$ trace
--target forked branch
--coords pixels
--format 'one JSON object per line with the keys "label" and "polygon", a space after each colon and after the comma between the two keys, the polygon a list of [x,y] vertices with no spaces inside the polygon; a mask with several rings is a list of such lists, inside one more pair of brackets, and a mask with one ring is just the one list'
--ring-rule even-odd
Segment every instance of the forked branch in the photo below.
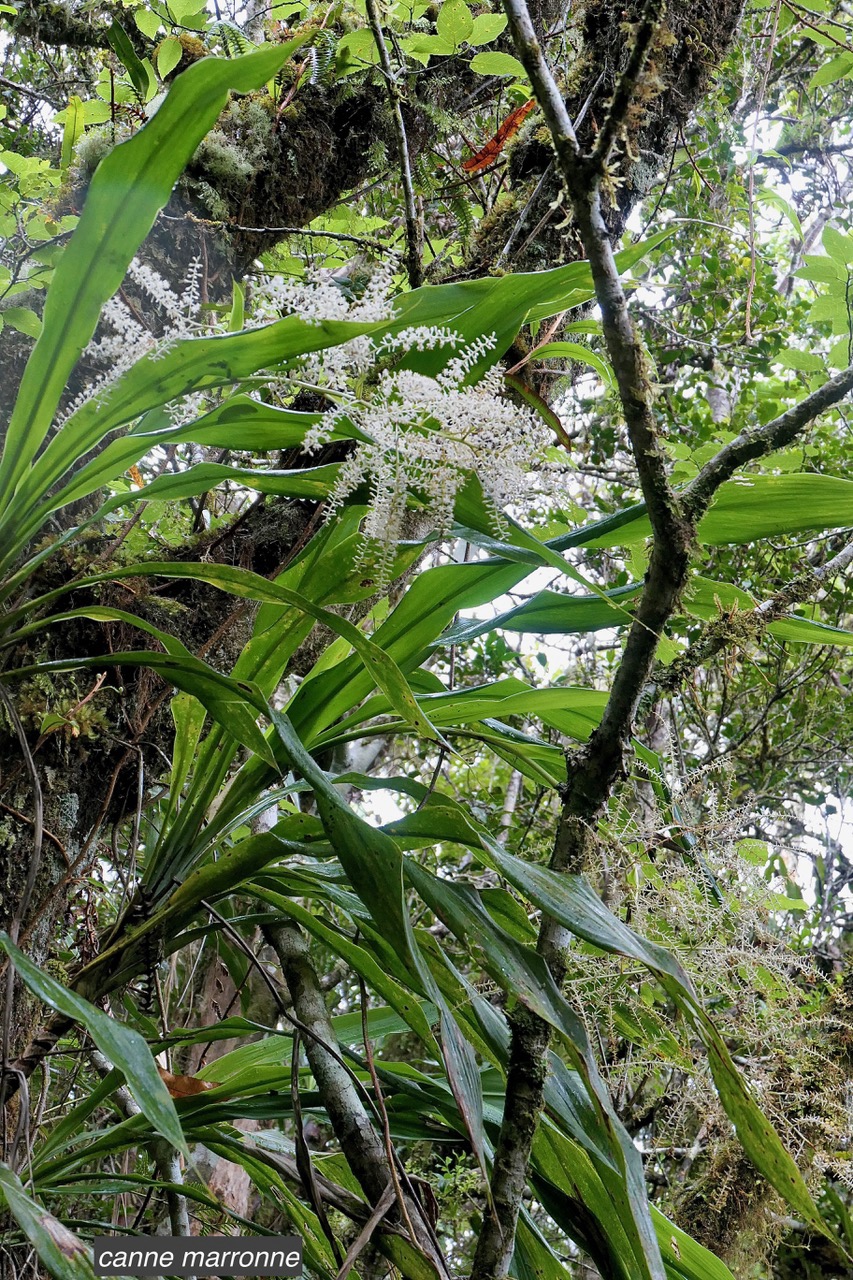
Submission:
{"label": "forked branch", "polygon": [[[581,873],[595,865],[595,830],[613,788],[624,770],[624,759],[639,699],[651,676],[658,641],[686,586],[696,525],[720,485],[740,466],[791,441],[820,413],[840,401],[853,387],[853,368],[764,428],[742,434],[708,463],[687,491],[677,495],[669,482],[667,458],[659,437],[652,384],[643,345],[632,319],[617,268],[602,206],[601,192],[608,158],[627,118],[663,15],[660,0],[648,4],[595,149],[583,155],[558,86],[538,41],[525,0],[503,0],[512,37],[551,133],[557,163],[590,267],[609,357],[615,374],[628,436],[652,529],[653,543],[646,581],[601,721],[586,746],[569,756],[563,803],[550,864],[553,870]],[[543,1104],[546,1056],[551,1037],[548,1025],[521,1006],[511,1017],[512,1035],[502,1127],[495,1152],[491,1190],[494,1212],[485,1218],[472,1269],[472,1280],[504,1280],[513,1257],[516,1227],[533,1139]],[[537,948],[560,985],[566,974],[568,936],[552,918],[543,916]]]}

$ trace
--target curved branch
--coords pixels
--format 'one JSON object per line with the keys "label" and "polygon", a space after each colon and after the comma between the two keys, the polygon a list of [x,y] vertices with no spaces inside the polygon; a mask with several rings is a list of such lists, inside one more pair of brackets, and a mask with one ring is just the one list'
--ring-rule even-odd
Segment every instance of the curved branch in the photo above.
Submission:
{"label": "curved branch", "polygon": [[718,488],[745,464],[765,456],[789,444],[822,413],[838,404],[853,391],[853,363],[848,368],[828,381],[797,404],[761,427],[745,429],[708,461],[682,493],[682,506],[689,517],[695,524],[708,508]]}

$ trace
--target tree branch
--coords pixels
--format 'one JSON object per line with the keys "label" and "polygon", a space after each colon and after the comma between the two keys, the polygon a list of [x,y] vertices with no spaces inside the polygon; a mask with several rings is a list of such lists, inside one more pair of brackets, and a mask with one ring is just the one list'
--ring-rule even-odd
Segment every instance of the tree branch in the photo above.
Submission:
{"label": "tree branch", "polygon": [[[172,1235],[188,1238],[192,1233],[186,1196],[174,1189],[183,1185],[184,1180],[179,1154],[168,1142],[157,1140],[151,1144],[151,1151],[160,1181],[166,1184],[165,1192]],[[124,1118],[130,1118],[139,1114],[141,1110],[126,1085],[117,1085],[112,1094]],[[99,1075],[104,1079],[113,1072],[112,1064],[96,1047],[90,1050],[90,1057]]]}
{"label": "tree branch", "polygon": [[756,428],[746,428],[707,462],[682,493],[683,510],[695,524],[708,508],[718,488],[745,464],[767,455],[789,444],[819,415],[842,401],[853,389],[853,364],[794,406],[763,426]]}
{"label": "tree branch", "polygon": [[853,539],[837,555],[821,566],[812,566],[752,610],[739,610],[733,614],[724,613],[710,621],[691,645],[660,673],[658,685],[661,690],[672,693],[685,683],[696,669],[727,648],[758,640],[772,622],[785,618],[797,604],[803,603],[818,591],[829,580],[841,573],[853,563]]}
{"label": "tree branch", "polygon": [[307,939],[295,923],[289,921],[274,927],[269,926],[263,931],[278,958],[300,1026],[305,1029],[305,1052],[332,1128],[350,1167],[374,1207],[385,1204],[389,1187],[393,1195],[397,1189],[405,1203],[406,1222],[413,1227],[413,1243],[432,1261],[440,1274],[446,1274],[446,1268],[415,1196],[405,1196],[392,1169],[382,1136],[374,1126],[350,1073],[339,1058],[325,1047],[336,1043],[336,1037],[320,982],[311,960]]}
{"label": "tree branch", "polygon": [[159,218],[168,221],[190,223],[203,227],[220,229],[229,232],[238,232],[257,235],[274,235],[278,237],[290,235],[332,240],[355,244],[378,252],[387,253],[388,243],[377,239],[341,232],[289,225],[282,226],[254,225],[244,225],[235,221],[205,218],[188,211],[178,215],[171,215],[160,211]]}
{"label": "tree branch", "polygon": [[342,1063],[323,1048],[324,1044],[336,1044],[336,1038],[320,984],[311,962],[307,940],[297,925],[289,923],[265,929],[265,936],[277,955],[298,1020],[311,1034],[305,1036],[305,1052],[332,1127],[351,1168],[373,1204],[377,1204],[392,1180],[382,1140],[369,1115],[349,1073]]}
{"label": "tree branch", "polygon": [[593,165],[598,168],[607,164],[614,145],[625,123],[629,109],[634,99],[636,87],[646,67],[651,46],[663,14],[663,0],[650,0],[637,28],[628,62],[618,81],[605,121],[600,130],[592,156]]}

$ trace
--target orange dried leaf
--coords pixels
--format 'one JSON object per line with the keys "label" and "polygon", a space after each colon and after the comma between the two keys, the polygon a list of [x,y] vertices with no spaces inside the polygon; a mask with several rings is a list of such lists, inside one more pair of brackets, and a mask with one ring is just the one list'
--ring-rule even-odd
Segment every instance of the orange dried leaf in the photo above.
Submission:
{"label": "orange dried leaf", "polygon": [[133,465],[127,470],[134,484],[137,488],[142,489],[145,483],[142,475],[139,469],[136,465]]}
{"label": "orange dried leaf", "polygon": [[536,99],[531,99],[513,110],[502,123],[493,138],[475,155],[462,162],[462,168],[465,172],[476,175],[494,163],[507,143],[515,136],[527,116],[536,105]]}
{"label": "orange dried leaf", "polygon": [[170,1095],[174,1099],[193,1096],[213,1088],[217,1087],[217,1082],[200,1080],[196,1077],[181,1075],[174,1075],[158,1066],[158,1072]]}

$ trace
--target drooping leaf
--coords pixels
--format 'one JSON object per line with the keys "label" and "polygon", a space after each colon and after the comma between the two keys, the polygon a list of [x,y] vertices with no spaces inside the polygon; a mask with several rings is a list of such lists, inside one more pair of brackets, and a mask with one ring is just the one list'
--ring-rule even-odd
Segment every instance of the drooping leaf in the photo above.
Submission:
{"label": "drooping leaf", "polygon": [[403,895],[403,858],[392,839],[357,816],[336,790],[305,749],[289,720],[271,708],[270,713],[291,765],[300,771],[314,791],[323,825],[354,887],[370,913],[375,928],[380,932],[423,987],[426,995],[438,1007],[441,1029],[441,1045],[449,1080],[481,1167],[485,1166],[482,1102],[476,1065],[471,1048],[460,1034],[454,1018],[419,951]]}
{"label": "drooping leaf", "polygon": [[[745,544],[764,537],[845,527],[853,521],[853,481],[815,472],[778,475],[749,475],[728,481],[720,487],[712,505],[699,524],[697,535],[703,545]],[[651,530],[643,504],[635,508],[554,541],[553,546],[586,545],[593,548],[635,544],[649,538]]]}
{"label": "drooping leaf", "polygon": [[55,1280],[96,1280],[91,1250],[71,1231],[26,1192],[18,1176],[5,1163],[0,1163],[0,1196],[5,1202],[10,1214],[29,1241],[40,1261]]}
{"label": "drooping leaf", "polygon": [[120,61],[127,71],[140,103],[146,103],[156,92],[156,78],[148,58],[140,59],[136,53],[132,43],[121,24],[114,17],[105,34],[108,41]]}
{"label": "drooping leaf", "polygon": [[641,1165],[632,1142],[616,1116],[605,1086],[601,1079],[582,1023],[560,992],[547,966],[536,951],[520,944],[492,921],[472,887],[438,879],[408,857],[405,862],[406,876],[435,913],[459,940],[478,955],[486,971],[507,991],[562,1034],[575,1070],[580,1074],[588,1094],[609,1137],[609,1150],[621,1173],[615,1188],[622,1207],[630,1215],[625,1225],[630,1234],[636,1270],[628,1274],[664,1280],[664,1270],[651,1221]]}
{"label": "drooping leaf", "polygon": [[141,1110],[156,1131],[175,1147],[186,1153],[186,1145],[181,1126],[172,1101],[160,1078],[148,1045],[138,1032],[103,1013],[75,992],[63,987],[53,978],[41,970],[15,946],[7,934],[0,932],[0,946],[6,953],[23,982],[40,999],[51,1008],[84,1027],[100,1050],[124,1075],[128,1086]]}

